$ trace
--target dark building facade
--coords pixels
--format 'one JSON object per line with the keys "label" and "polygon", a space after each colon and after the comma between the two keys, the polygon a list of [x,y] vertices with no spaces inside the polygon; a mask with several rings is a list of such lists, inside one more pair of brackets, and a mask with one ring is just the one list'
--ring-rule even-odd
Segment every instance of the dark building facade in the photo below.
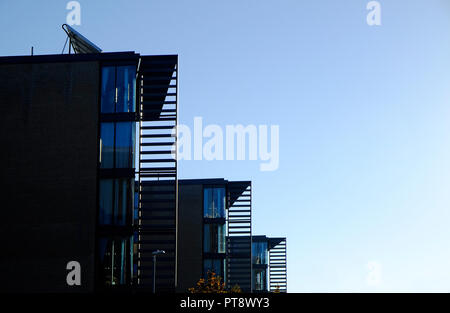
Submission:
{"label": "dark building facade", "polygon": [[[244,292],[263,291],[254,281],[255,275],[263,282],[262,274],[253,270],[261,266],[252,259],[251,181],[229,181],[222,179],[178,180],[176,156],[178,97],[178,55],[144,56],[134,52],[102,53],[75,31],[67,29],[76,54],[0,57],[0,143],[4,148],[1,154],[2,172],[0,235],[2,250],[0,257],[1,280],[0,291],[17,292],[72,292],[133,291],[184,292],[211,270],[222,276],[229,287],[239,285]],[[153,253],[161,249],[165,253],[157,256],[156,271]],[[268,253],[275,247],[268,238]],[[266,291],[273,290],[271,282],[264,286]],[[270,276],[273,271],[269,262]]]}
{"label": "dark building facade", "polygon": [[74,260],[80,263],[84,277],[93,277],[94,271],[97,195],[98,113],[100,67],[98,62],[90,60],[78,61],[63,58],[58,62],[51,62],[46,58],[36,63],[32,57],[17,58],[0,58],[0,120],[2,153],[0,157],[3,165],[1,174],[2,198],[0,225],[2,251],[0,259],[1,277],[0,290],[37,292],[74,290],[79,291],[91,291],[94,287],[93,279],[85,280],[81,286],[70,287],[66,284],[67,262]]}
{"label": "dark building facade", "polygon": [[[76,291],[87,292],[111,287],[124,288],[135,287],[151,288],[153,281],[151,261],[154,244],[167,252],[159,261],[159,287],[162,292],[175,290],[176,256],[176,163],[171,148],[177,137],[171,133],[176,123],[176,90],[176,84],[177,56],[141,56],[133,52],[10,57],[0,57],[0,89],[2,144],[8,148],[1,155],[4,166],[1,177],[3,199],[1,225],[2,239],[11,238],[16,240],[3,240],[4,253],[0,259],[3,287],[9,291],[44,292]],[[81,283],[72,285],[67,284],[68,264],[74,260],[81,268]],[[160,138],[168,138],[167,142],[161,142]]]}

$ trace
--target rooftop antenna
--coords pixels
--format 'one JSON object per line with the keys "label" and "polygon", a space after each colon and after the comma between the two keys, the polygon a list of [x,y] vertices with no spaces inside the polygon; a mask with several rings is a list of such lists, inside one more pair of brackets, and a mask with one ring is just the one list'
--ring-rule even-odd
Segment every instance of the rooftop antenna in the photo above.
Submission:
{"label": "rooftop antenna", "polygon": [[72,47],[76,54],[99,53],[103,52],[99,47],[94,44],[70,26],[66,24],[63,24],[62,27],[65,32],[66,32],[67,36],[62,53],[64,53],[65,48],[67,44],[67,41],[69,41],[69,55]]}

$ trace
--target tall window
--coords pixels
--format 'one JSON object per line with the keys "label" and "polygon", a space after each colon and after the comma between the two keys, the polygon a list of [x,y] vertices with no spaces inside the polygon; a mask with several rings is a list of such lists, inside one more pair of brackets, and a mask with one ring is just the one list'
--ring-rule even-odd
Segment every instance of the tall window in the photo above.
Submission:
{"label": "tall window", "polygon": [[221,224],[204,224],[204,253],[225,253],[225,225]]}
{"label": "tall window", "polygon": [[115,140],[115,149],[116,157],[115,162],[116,168],[134,168],[134,164],[135,160],[134,158],[135,142],[135,133],[134,128],[135,124],[132,122],[122,122],[116,123]]}
{"label": "tall window", "polygon": [[252,281],[253,286],[253,290],[260,291],[266,291],[267,289],[267,278],[266,269],[253,269],[253,283]]}
{"label": "tall window", "polygon": [[204,218],[224,218],[225,216],[225,188],[204,188]]}
{"label": "tall window", "polygon": [[102,113],[118,113],[135,112],[136,90],[136,66],[104,66],[102,69],[102,87],[101,110]]}
{"label": "tall window", "polygon": [[134,237],[115,237],[113,238],[101,238],[99,242],[99,255],[100,259],[102,280],[104,284],[109,286],[116,285],[122,285],[129,284],[136,273],[133,264],[133,255]]}
{"label": "tall window", "polygon": [[260,242],[256,241],[252,243],[252,263],[255,264],[267,264],[267,259],[268,249],[267,242]]}
{"label": "tall window", "polygon": [[99,191],[100,201],[99,224],[102,225],[120,225],[122,226],[132,224],[133,213],[134,183],[134,178],[118,178],[116,179],[100,179],[100,193]]}
{"label": "tall window", "polygon": [[102,168],[114,168],[114,145],[115,139],[114,141],[115,134],[114,123],[102,123],[100,131],[101,132],[100,147],[101,155],[100,162]]}
{"label": "tall window", "polygon": [[102,238],[99,239],[98,249],[100,272],[103,284],[109,286],[131,284],[137,271],[135,254],[137,253],[136,238],[130,229],[135,217],[135,182],[134,177],[125,177],[128,171],[108,171],[103,169],[133,169],[135,165],[135,129],[136,124],[134,114],[123,114],[136,112],[136,66],[102,66],[101,93],[101,108],[102,120],[107,122],[101,122],[100,129],[100,166],[99,199],[99,211],[98,222],[101,227]]}
{"label": "tall window", "polygon": [[100,160],[101,168],[134,168],[135,164],[135,160],[134,156],[135,152],[135,122],[105,122],[101,124],[101,135],[100,144],[101,156]]}

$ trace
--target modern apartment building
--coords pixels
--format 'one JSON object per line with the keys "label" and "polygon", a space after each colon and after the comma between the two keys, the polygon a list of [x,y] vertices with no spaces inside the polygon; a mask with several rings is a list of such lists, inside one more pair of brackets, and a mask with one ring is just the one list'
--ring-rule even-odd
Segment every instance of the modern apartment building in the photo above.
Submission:
{"label": "modern apartment building", "polygon": [[252,292],[276,292],[287,292],[287,245],[286,238],[282,237],[271,238],[264,236],[252,236]]}
{"label": "modern apartment building", "polygon": [[[251,292],[251,182],[232,182],[222,179],[179,180],[179,227],[178,240],[179,244],[178,263],[179,278],[178,291],[186,291],[189,287],[193,287],[200,277],[206,277],[209,270],[213,271],[224,279],[228,287],[237,284],[245,291]],[[232,245],[231,239],[239,239],[239,244],[236,240]]]}
{"label": "modern apartment building", "polygon": [[178,251],[178,291],[182,292],[195,285],[200,277],[207,277],[208,271],[213,271],[223,278],[228,287],[239,285],[244,292],[265,292],[272,291],[287,292],[286,238],[269,238],[265,236],[252,236],[252,193],[250,181],[228,181],[224,179],[194,179],[192,180],[179,180]]}
{"label": "modern apartment building", "polygon": [[[143,56],[133,52],[102,53],[75,31],[68,29],[75,54],[0,57],[0,114],[3,145],[10,147],[0,155],[3,163],[2,178],[2,217],[0,222],[4,252],[0,259],[3,287],[10,291],[94,291],[112,287],[129,289],[129,286],[152,289],[152,260],[153,244],[167,252],[158,261],[159,277],[165,277],[158,285],[160,291],[174,291],[176,270],[176,162],[171,150],[177,135],[172,133],[177,119],[177,55]],[[78,263],[81,270],[81,284],[67,285],[68,264]],[[164,194],[164,203],[153,198],[156,184],[159,198]]]}
{"label": "modern apartment building", "polygon": [[[184,291],[210,268],[223,275],[228,285],[239,284],[244,291],[252,291],[251,183],[220,180],[177,180],[176,133],[178,102],[178,55],[145,56],[134,52],[104,53],[70,27],[65,27],[74,54],[0,57],[0,113],[1,145],[5,148],[0,157],[3,165],[1,178],[3,203],[1,209],[0,229],[2,250],[0,265],[2,272],[0,291],[25,292],[43,292],[150,291],[167,292]],[[79,281],[71,282],[68,276],[75,270],[82,274]],[[156,272],[153,254],[155,250],[164,250],[164,254],[157,256]]]}

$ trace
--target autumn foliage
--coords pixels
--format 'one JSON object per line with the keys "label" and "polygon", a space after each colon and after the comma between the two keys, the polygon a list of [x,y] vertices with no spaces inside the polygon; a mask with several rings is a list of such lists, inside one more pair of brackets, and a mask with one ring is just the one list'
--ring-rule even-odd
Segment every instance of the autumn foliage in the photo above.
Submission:
{"label": "autumn foliage", "polygon": [[225,288],[225,284],[222,280],[221,276],[216,275],[214,271],[209,271],[207,275],[207,279],[202,278],[197,282],[196,286],[188,289],[189,293],[240,293],[241,291],[240,287],[237,285],[233,287],[229,290]]}

